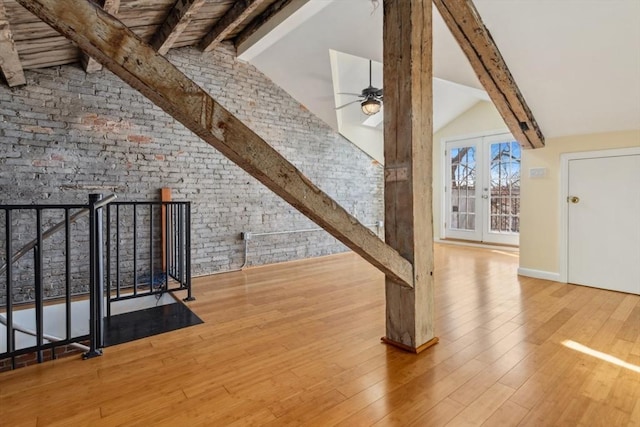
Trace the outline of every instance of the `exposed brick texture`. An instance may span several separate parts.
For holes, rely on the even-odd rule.
[[[314,224],[173,119],[107,71],[87,75],[78,65],[26,71],[27,86],[12,89],[0,84],[0,204],[37,203],[86,203],[89,192],[116,193],[120,200],[158,200],[160,187],[172,187],[174,200],[192,201],[192,273],[199,275],[236,268],[243,263],[243,243],[239,237],[242,231],[263,232],[315,228]],[[172,50],[168,56],[171,61],[299,168],[314,182],[365,224],[382,219],[382,167],[327,126],[252,66],[236,60],[230,46],[223,45],[208,54],[188,48]],[[323,255],[344,251],[345,247],[325,232],[309,232],[284,236],[261,237],[251,241],[248,265],[254,265]],[[4,264],[4,247],[2,243],[0,264]],[[4,230],[0,230],[0,242],[5,242]],[[25,234],[19,239],[28,240],[33,237]]]
[[[0,372],[3,372],[28,366],[33,365],[38,363],[36,351],[16,356],[13,365],[11,358],[0,359]],[[43,350],[42,355],[42,361],[45,362],[55,359],[72,356],[80,357],[82,355],[83,351],[76,348],[70,345],[63,345],[52,349]],[[87,341],[80,344],[88,345]],[[55,357],[53,357],[52,351],[55,352]]]

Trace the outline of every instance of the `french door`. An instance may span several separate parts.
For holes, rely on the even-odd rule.
[[[460,239],[481,242],[514,245],[519,244],[519,231],[521,152],[520,146],[509,133],[446,142],[445,155],[446,160],[444,181],[445,201],[444,230],[445,238]]]

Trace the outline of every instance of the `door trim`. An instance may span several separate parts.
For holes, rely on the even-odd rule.
[[[568,202],[567,204],[569,178],[568,174],[569,170],[569,161],[574,160],[600,158],[628,156],[631,155],[640,155],[640,147],[629,147],[631,148],[608,149],[582,152],[562,153],[560,156],[560,170],[559,213],[559,231],[558,235],[559,239],[559,281],[563,283],[568,283]]]

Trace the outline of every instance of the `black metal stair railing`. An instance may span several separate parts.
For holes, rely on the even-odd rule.
[[[82,350],[84,359],[102,355],[104,306],[109,316],[112,302],[172,291],[186,291],[186,300],[193,299],[191,290],[190,227],[191,215],[189,202],[114,202],[115,194],[104,199],[99,195],[91,195],[88,205],[0,205],[0,260],[4,257],[4,264],[0,266],[0,332],[4,332],[4,339],[0,339],[0,371],[8,360],[11,368],[16,367],[16,359],[34,353],[37,362],[55,358],[58,350],[71,347]],[[73,325],[75,313],[72,305],[87,300],[88,295],[89,326]],[[51,325],[46,323],[45,313],[53,303],[59,306],[62,313],[56,321],[63,324],[55,335],[50,333]],[[23,315],[30,308],[33,312],[34,328],[26,327],[15,320],[17,313]],[[17,333],[24,340],[26,336],[31,335],[27,344],[16,345]]]
[[[96,351],[99,342],[93,339],[91,325],[98,323],[96,319],[91,319],[88,333],[73,332],[71,302],[78,292],[72,290],[73,276],[82,276],[82,270],[73,265],[72,244],[88,245],[89,259],[96,260],[95,249],[100,246],[94,231],[100,225],[88,226],[98,221],[103,207],[115,199],[115,194],[104,199],[100,196],[92,195],[87,205],[0,205],[0,212],[4,214],[4,244],[2,250],[5,261],[0,268],[0,284],[4,284],[4,294],[0,301],[4,303],[4,314],[0,314],[0,322],[4,327],[4,351],[0,350],[0,360],[9,358],[14,368],[16,357],[35,352],[37,362],[43,362],[45,350],[50,350],[51,359],[56,358],[56,349],[65,346],[73,346],[90,354]],[[45,304],[51,300],[61,301],[64,308],[64,333],[60,337],[45,333]],[[16,305],[22,309],[33,308],[35,328],[28,328],[14,322]],[[97,275],[90,273],[84,291],[91,295],[90,300],[97,299],[95,295]],[[36,344],[17,347],[16,341],[16,333],[33,336]],[[80,229],[90,227],[88,238],[78,239],[77,235],[72,236],[72,223]],[[36,234],[34,238],[14,252],[14,240],[21,241],[25,236]],[[61,233],[60,241],[47,245],[45,241]],[[61,218],[63,219],[45,229],[45,218],[49,223]],[[32,257],[23,266],[18,263],[31,253]],[[88,224],[81,224],[80,219],[89,216]],[[45,285],[45,279],[57,283]],[[14,302],[17,293],[22,301]],[[77,258],[82,258],[81,252],[76,250]],[[63,275],[51,273],[64,271]],[[45,251],[50,256],[45,258]]]
[[[114,202],[107,207],[106,234],[106,281],[108,285],[107,300],[107,317],[111,316],[111,306],[114,302],[167,292],[187,291],[186,301],[193,300],[191,288],[191,219],[190,202]]]

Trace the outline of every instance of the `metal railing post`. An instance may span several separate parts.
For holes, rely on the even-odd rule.
[[[111,245],[112,241],[111,232],[111,203],[105,207],[107,208],[106,213],[106,265],[106,315],[107,319],[111,317],[111,282],[112,284],[111,275]]]
[[[89,194],[89,212],[90,262],[90,350],[82,355],[84,359],[96,357],[102,355],[103,339],[103,310],[104,288],[103,273],[104,269],[103,244],[103,234],[102,230],[103,222],[102,209],[96,209],[95,204],[102,199],[102,194]]]
[[[133,204],[133,294],[137,296],[138,290],[138,283],[137,250],[138,246],[137,241],[137,204]]]
[[[65,301],[65,339],[72,339],[72,328],[71,287],[71,245],[70,214],[69,209],[64,209],[65,223]]]
[[[13,354],[15,347],[15,337],[13,323],[13,267],[11,262],[7,262],[6,275],[6,339],[7,341],[6,346],[9,354]],[[12,211],[9,209],[5,209],[5,249],[6,259],[10,260],[13,252],[12,239]],[[11,361],[12,365],[12,370],[15,366],[15,357],[12,357]]]
[[[191,203],[187,202],[184,206],[185,206],[185,249],[184,247],[185,255],[185,265],[187,293],[187,297],[184,301],[192,301],[196,299],[192,296],[191,279]]]
[[[38,363],[42,363],[43,359],[43,352],[41,349],[44,343],[44,303],[43,276],[42,271],[44,262],[43,253],[42,213],[42,209],[36,209],[36,225],[37,243],[34,249],[34,277],[35,299],[36,336],[36,341],[38,349],[37,354],[37,359]]]

